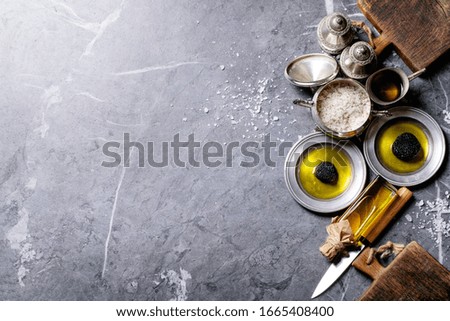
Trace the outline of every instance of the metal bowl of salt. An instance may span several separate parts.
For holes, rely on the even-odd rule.
[[[337,61],[332,57],[326,54],[313,53],[315,54],[308,54],[297,57],[290,61],[285,69],[285,78],[295,86],[304,87],[318,87],[334,79],[337,75],[339,71],[339,67]]]

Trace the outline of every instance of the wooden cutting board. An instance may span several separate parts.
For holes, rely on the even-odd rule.
[[[374,44],[376,53],[379,54],[391,43],[399,55],[412,71],[416,71],[427,67],[438,58],[444,54],[450,47],[450,0],[357,0],[358,6],[366,17],[380,33],[379,37],[375,38]]]
[[[352,264],[359,270],[368,275],[374,280],[372,284],[360,298],[360,300],[392,301],[409,300],[450,300],[450,272],[436,260],[424,249],[417,242],[410,242],[404,249],[385,269],[376,259],[369,266],[366,263],[370,248],[366,248],[357,258]]]

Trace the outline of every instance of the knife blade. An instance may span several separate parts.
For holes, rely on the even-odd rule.
[[[388,208],[386,211],[375,211],[366,217],[366,220],[360,225],[365,227],[363,228],[358,228],[358,234],[355,238],[361,245],[360,249],[355,251],[349,251],[349,256],[341,258],[341,260],[337,263],[332,263],[319,282],[311,298],[312,299],[318,296],[327,290],[330,286],[334,284],[363,250],[366,245],[371,245],[379,235],[412,196],[412,192],[405,187],[401,187],[396,193],[396,201],[390,204],[387,204]]]
[[[313,294],[312,293],[311,299],[312,299],[320,295],[324,292],[339,279],[340,275],[342,275],[348,268],[364,248],[366,246],[362,245],[360,249],[356,251],[350,251],[348,257],[344,257],[336,264],[331,264],[330,266],[321,279],[316,287]]]

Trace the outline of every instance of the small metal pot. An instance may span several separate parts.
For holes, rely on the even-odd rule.
[[[388,110],[373,110],[373,105],[367,92],[363,86],[358,82],[352,79],[342,78],[338,78],[319,88],[314,95],[312,100],[295,99],[293,103],[304,107],[311,108],[312,116],[319,129],[326,134],[334,138],[347,139],[357,136],[363,133],[370,123],[373,117],[374,116],[389,115]],[[324,123],[320,117],[318,109],[318,102],[323,96],[324,90],[332,86],[338,87],[340,85],[349,85],[358,88],[366,97],[367,104],[366,108],[368,109],[367,117],[362,125],[357,128],[352,129],[348,131],[336,131],[330,128]]]
[[[366,89],[372,101],[379,105],[384,106],[392,105],[400,100],[405,96],[409,89],[410,85],[410,81],[416,78],[426,71],[425,68],[418,71],[409,75],[408,75],[401,69],[397,67],[388,67],[379,70],[368,77],[366,84]],[[399,92],[398,96],[392,100],[386,101],[381,98],[377,96],[376,91],[374,87],[377,86],[376,81],[377,77],[385,77],[392,80],[393,79],[398,78]],[[382,82],[386,81],[380,78]]]

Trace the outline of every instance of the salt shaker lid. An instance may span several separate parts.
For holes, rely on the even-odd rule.
[[[377,58],[374,50],[372,46],[368,43],[364,41],[358,41],[351,46],[344,49],[341,55],[340,60],[340,65],[341,69],[345,75],[351,78],[356,79],[362,79],[366,78],[375,71],[377,63]]]
[[[344,14],[337,12],[335,12],[323,18],[320,22],[318,26],[317,33],[320,47],[326,52],[330,54],[338,54],[354,40],[355,34],[354,29],[353,31],[351,20]]]

